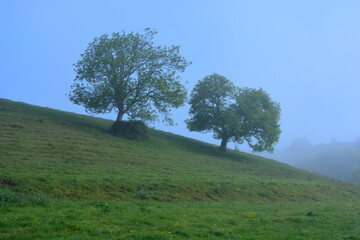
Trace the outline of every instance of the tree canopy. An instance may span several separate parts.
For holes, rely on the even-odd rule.
[[[88,46],[78,62],[74,64],[76,75],[74,82],[68,95],[70,100],[76,104],[83,105],[88,112],[93,113],[108,113],[114,110],[118,112],[116,121],[122,121],[124,114],[128,115],[130,119],[140,119],[146,121],[155,121],[161,113],[165,121],[172,123],[169,113],[172,108],[177,108],[185,103],[187,94],[186,90],[179,80],[178,72],[183,72],[190,63],[183,58],[179,53],[179,46],[154,46],[153,39],[157,32],[149,29],[145,29],[145,34],[133,33],[114,33],[110,36],[106,34],[94,39]]]
[[[236,87],[227,79],[223,76],[215,73],[199,81],[192,90],[191,97],[189,102],[191,106],[189,113],[191,118],[186,121],[189,131],[212,132],[215,139],[221,139],[220,151],[226,151],[227,142],[232,141],[241,144],[246,141],[253,151],[267,151],[272,152],[274,144],[278,142],[280,133],[280,127],[279,123],[280,115],[280,107],[279,103],[272,101],[269,95],[261,89],[241,88]]]

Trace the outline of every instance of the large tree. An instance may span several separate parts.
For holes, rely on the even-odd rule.
[[[164,120],[171,123],[172,121],[169,115],[171,108],[176,108],[184,104],[187,95],[186,90],[179,80],[178,72],[183,72],[189,64],[184,58],[179,55],[179,46],[154,46],[153,39],[157,32],[149,29],[145,29],[145,34],[133,33],[114,33],[110,36],[106,34],[94,39],[88,46],[75,66],[76,77],[69,93],[69,99],[76,104],[83,105],[88,112],[93,113],[108,113],[114,110],[118,113],[116,121],[122,121],[124,114],[128,115],[130,119],[140,119],[146,121],[153,121],[157,119],[160,113],[164,115]]]
[[[280,115],[280,108],[279,103],[272,101],[269,95],[261,89],[241,88],[236,87],[227,79],[223,76],[215,73],[207,76],[196,84],[191,94],[190,105],[190,119],[186,120],[189,131],[212,132],[215,139],[221,139],[220,151],[226,151],[227,143],[232,141],[242,144],[245,140],[254,151],[267,151],[272,152],[274,149],[274,144],[278,142],[280,133],[280,127],[279,123]]]

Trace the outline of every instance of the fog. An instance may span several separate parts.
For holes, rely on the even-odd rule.
[[[276,150],[273,154],[269,154],[263,153],[262,156],[273,158],[279,161],[287,163],[293,166],[315,172],[338,179],[360,183],[360,137],[352,142],[340,142],[334,139],[330,143],[313,145],[305,137],[297,139],[288,147]]]
[[[180,45],[180,54],[193,63],[181,76],[189,93],[198,80],[214,72],[225,76],[240,87],[262,88],[282,107],[280,140],[276,147],[279,151],[289,146],[299,136],[305,136],[311,146],[308,158],[320,155],[321,150],[333,139],[343,144],[355,141],[360,134],[360,1],[310,1],[213,1],[209,0],[197,1],[57,1],[0,1],[0,74],[0,98],[4,98],[62,110],[85,114],[84,108],[71,103],[66,96],[75,77],[73,66],[80,58],[86,47],[94,38],[105,33],[131,31],[143,33],[144,29],[148,27],[156,29],[159,33],[155,39],[155,44]],[[188,117],[189,105],[173,111],[173,117],[177,126],[167,126],[160,122],[152,124],[154,128],[216,144],[221,142],[212,138],[212,134],[201,134],[188,131],[184,122]],[[115,113],[97,116],[115,120]],[[239,150],[252,151],[244,145],[240,145]],[[340,177],[345,179],[349,176],[344,173]]]

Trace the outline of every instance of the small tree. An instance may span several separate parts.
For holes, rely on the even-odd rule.
[[[190,105],[190,114],[191,118],[186,121],[189,131],[207,132],[212,131],[215,139],[221,139],[220,151],[226,151],[227,143],[231,140],[237,143],[242,144],[245,140],[254,151],[267,151],[272,152],[274,144],[278,142],[280,132],[279,118],[280,120],[280,108],[279,104],[271,100],[268,94],[261,89],[239,88],[235,87],[230,81],[223,76],[214,73],[213,75],[207,76],[196,84],[191,94]]]
[[[189,64],[184,58],[179,55],[179,46],[154,46],[152,41],[157,32],[145,28],[145,35],[132,32],[128,34],[122,33],[113,33],[110,37],[106,34],[94,39],[81,56],[82,58],[75,65],[76,77],[69,93],[69,99],[76,104],[83,105],[88,112],[95,113],[108,113],[115,109],[118,113],[116,121],[121,121],[126,113],[132,119],[140,119],[146,121],[155,121],[158,117],[159,113],[163,114],[165,121],[172,123],[169,113],[171,108],[176,108],[184,104],[186,100],[186,91],[183,85],[179,81],[179,77],[176,72],[183,72]]]

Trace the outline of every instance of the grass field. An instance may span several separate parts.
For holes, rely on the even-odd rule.
[[[331,239],[350,240],[360,239],[360,187],[355,185],[303,171],[275,161],[244,153],[231,151],[224,153],[217,151],[216,146],[152,129],[148,141],[132,141],[107,134],[111,121],[0,99],[0,239]]]

